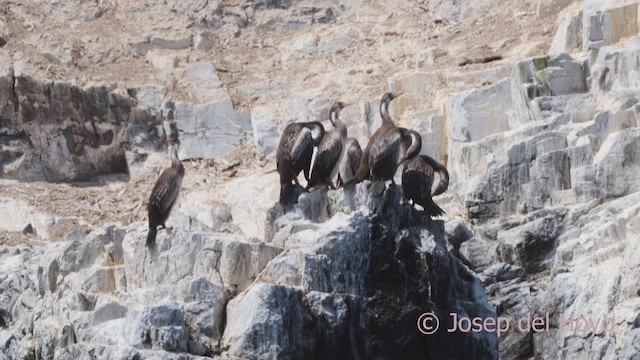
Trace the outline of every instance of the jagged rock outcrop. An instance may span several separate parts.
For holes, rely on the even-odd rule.
[[[182,142],[181,153],[183,158],[209,159],[229,152],[250,138],[251,124],[249,115],[236,113],[230,99],[217,81],[215,70],[210,63],[194,64],[183,70],[177,85],[188,89],[189,101],[178,100],[168,97],[163,87],[145,86],[128,89],[113,89],[103,85],[82,87],[59,81],[49,82],[39,80],[8,65],[6,60],[0,59],[0,100],[0,144],[3,150],[0,156],[1,177],[28,181],[41,180],[53,182],[86,181],[102,174],[128,173],[130,167],[142,164],[151,151],[159,151],[165,147],[165,139],[173,132],[177,132]]]
[[[63,82],[44,82],[7,65],[5,61],[0,61],[2,73],[0,77],[0,125],[0,144],[3,150],[0,156],[0,173],[2,177],[26,180],[45,180],[55,182],[87,180],[97,175],[118,172],[126,173],[128,169],[123,142],[148,150],[159,150],[162,145],[159,139],[161,135],[157,130],[158,120],[144,109],[138,108],[129,96],[119,94],[102,85],[83,88]]]
[[[67,359],[94,356],[101,358],[154,356],[160,358],[215,356],[238,358],[388,358],[399,354],[404,358],[474,357],[478,359],[497,358],[497,338],[495,334],[449,333],[451,313],[472,317],[495,317],[479,280],[446,247],[443,222],[429,220],[404,201],[399,187],[387,191],[382,199],[367,200],[366,189],[360,186],[354,191],[321,191],[304,195],[293,213],[272,217],[266,227],[275,230],[267,244],[238,235],[184,230],[159,231],[156,249],[145,248],[146,225],[138,223],[126,229],[110,226],[80,238],[61,241],[47,251],[7,247],[2,253],[2,282],[1,315],[8,328],[0,330],[3,352],[11,358],[32,357]],[[415,325],[419,315],[432,311],[441,318],[441,329],[433,335],[423,335]],[[278,204],[270,212],[277,215],[281,210]]]

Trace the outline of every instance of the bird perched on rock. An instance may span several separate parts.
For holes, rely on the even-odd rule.
[[[339,115],[340,111],[349,104],[342,102],[335,102],[330,109],[330,120],[334,128],[325,134],[318,147],[314,163],[311,172],[311,177],[306,188],[307,190],[313,187],[326,185],[335,190],[333,179],[339,170],[339,163],[343,150],[347,135],[347,129],[345,124],[340,120]]]
[[[384,190],[386,181],[391,180],[394,187],[395,185],[394,177],[398,166],[408,159],[410,159],[418,155],[421,149],[422,142],[421,137],[416,131],[404,128],[395,128],[387,131],[376,145],[372,147],[369,158],[370,179],[374,182],[371,186],[370,193],[375,196],[381,194]]]
[[[178,157],[179,140],[175,139],[169,141],[172,164],[170,168],[165,169],[156,182],[150,195],[148,205],[149,232],[147,238],[146,244],[149,248],[155,246],[155,241],[158,225],[162,229],[166,228],[166,222],[175,203],[178,197],[185,172],[184,166]]]
[[[353,179],[358,168],[362,157],[362,150],[357,140],[353,138],[347,138],[343,150],[341,158],[339,161],[339,174],[337,182],[337,186],[339,187]]]
[[[443,215],[445,212],[433,201],[432,197],[441,194],[447,190],[449,182],[449,175],[447,169],[442,165],[429,156],[423,155],[419,155],[406,163],[402,175],[402,185],[405,198],[413,201],[413,203],[422,206],[426,214],[432,217]],[[432,193],[431,191],[434,180],[434,171],[439,173],[440,178],[437,187]]]
[[[320,122],[290,123],[285,129],[280,140],[276,157],[277,169],[280,179],[280,186],[281,186],[279,202],[287,209],[294,205],[297,201],[296,185],[300,186],[297,179],[298,174],[302,171],[304,171],[305,180],[309,181],[311,161],[314,147],[319,145],[324,135],[324,128]]]
[[[388,107],[391,101],[399,96],[402,93],[385,93],[381,101],[380,108],[380,112],[383,122],[380,128],[371,137],[363,153],[359,168],[354,178],[344,186],[349,186],[367,179],[371,180],[372,184],[370,188],[370,193],[375,196],[379,195],[384,191],[385,185],[385,181],[393,179],[398,166],[407,159],[413,158],[420,152],[422,143],[420,135],[415,131],[408,129],[396,127],[388,112]]]
[[[371,174],[370,171],[370,154],[373,147],[380,146],[381,138],[384,137],[387,132],[392,131],[397,128],[390,116],[388,110],[389,105],[392,100],[400,96],[403,93],[394,93],[388,92],[383,95],[380,104],[380,113],[382,120],[382,124],[374,133],[369,140],[362,154],[360,163],[357,171],[353,179],[345,183],[345,187],[348,187],[367,179],[370,179]]]

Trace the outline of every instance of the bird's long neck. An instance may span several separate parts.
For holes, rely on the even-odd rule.
[[[392,119],[389,114],[388,109],[389,103],[388,101],[384,101],[380,103],[380,113],[383,123],[386,124],[394,125],[395,126]]]
[[[172,168],[176,168],[178,169],[180,173],[184,173],[184,167],[181,161],[179,160],[178,155],[178,150],[176,146],[172,146],[171,149],[171,154]]]
[[[339,110],[335,110],[330,112],[330,120],[334,128],[338,130],[342,136],[346,137],[347,135],[347,131],[346,126],[338,116]]]
[[[405,154],[405,158],[408,159],[412,158],[418,155],[421,149],[421,143],[422,143],[420,135],[417,132],[413,131],[409,131],[408,133],[410,140],[410,145]]]
[[[432,192],[433,196],[439,195],[443,193],[448,189],[449,181],[449,174],[445,166],[439,163],[434,159],[428,156],[424,155],[422,158],[426,163],[434,169],[434,171],[438,172],[440,177],[437,188]]]

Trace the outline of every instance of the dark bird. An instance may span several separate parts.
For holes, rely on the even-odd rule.
[[[381,139],[387,132],[396,128],[396,127],[388,112],[388,108],[391,101],[401,95],[401,93],[394,93],[388,92],[383,95],[380,104],[380,113],[382,120],[382,124],[374,133],[369,140],[362,154],[360,163],[357,171],[353,179],[345,183],[345,187],[349,187],[366,179],[370,179],[371,174],[370,171],[370,154],[373,147],[377,146]]]
[[[279,201],[285,208],[289,208],[297,202],[296,189],[295,185],[299,185],[297,177],[300,172],[304,171],[305,180],[309,181],[310,169],[311,161],[314,147],[319,145],[324,135],[324,128],[320,122],[290,123],[285,129],[281,137],[276,158],[281,188]]]
[[[372,182],[370,193],[375,196],[381,194],[384,190],[386,181],[391,180],[395,187],[394,177],[398,166],[408,159],[410,159],[418,155],[421,149],[422,142],[421,137],[416,131],[404,128],[392,128],[387,131],[372,148],[369,157],[370,178]]]
[[[338,116],[341,110],[348,105],[342,102],[335,102],[330,109],[330,120],[334,128],[331,131],[327,132],[318,146],[316,155],[311,172],[311,177],[307,185],[306,189],[319,186],[328,186],[335,190],[333,179],[339,170],[339,161],[342,154],[347,135],[347,129],[345,125]]]
[[[391,118],[388,111],[389,103],[394,99],[400,95],[400,93],[386,93],[381,100],[380,111],[383,122],[380,128],[371,137],[363,153],[359,168],[354,178],[344,186],[349,186],[367,179],[372,181],[370,189],[370,193],[375,196],[381,194],[384,190],[386,181],[390,179],[395,186],[393,178],[399,165],[407,159],[413,158],[420,152],[422,143],[420,135],[415,131],[403,128],[396,127]]]
[[[339,174],[337,184],[338,187],[350,181],[354,178],[355,174],[359,167],[362,155],[362,150],[357,140],[353,138],[347,138],[339,164]]]
[[[170,141],[172,166],[164,170],[156,182],[150,195],[148,205],[149,231],[146,244],[149,248],[155,246],[155,241],[157,230],[157,226],[161,226],[161,229],[167,228],[165,223],[169,216],[172,208],[178,197],[185,172],[184,166],[178,157],[179,140],[175,139]]]
[[[402,184],[404,197],[423,207],[425,213],[432,217],[442,216],[446,212],[438,206],[431,197],[441,194],[447,190],[449,182],[449,175],[447,169],[442,165],[429,156],[424,155],[420,155],[407,162],[403,170],[402,177]],[[440,177],[437,188],[433,192],[431,191],[434,180],[434,172],[438,172]]]

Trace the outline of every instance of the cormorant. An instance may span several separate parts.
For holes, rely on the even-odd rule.
[[[398,166],[408,159],[410,159],[418,155],[421,149],[422,142],[421,137],[416,131],[404,128],[390,128],[371,148],[369,159],[369,164],[370,178],[372,182],[370,193],[375,196],[381,194],[384,190],[386,181],[391,180],[393,185],[395,185],[394,177]]]
[[[170,140],[172,166],[164,170],[160,177],[158,178],[150,195],[148,205],[149,232],[147,238],[146,245],[149,247],[154,247],[157,230],[157,226],[161,226],[161,228],[167,228],[165,223],[168,218],[172,208],[178,197],[185,172],[184,166],[178,157],[179,140]]]
[[[385,135],[390,131],[396,129],[396,127],[388,112],[388,108],[391,101],[401,95],[403,93],[394,93],[388,92],[383,95],[380,104],[380,113],[382,120],[382,124],[374,133],[369,140],[362,154],[361,160],[357,171],[353,179],[345,183],[345,187],[349,187],[366,179],[371,179],[370,164],[370,154],[373,147],[379,146],[378,144]]]
[[[309,181],[309,176],[311,161],[313,153],[313,148],[319,144],[324,136],[324,128],[320,122],[290,123],[285,129],[281,137],[276,158],[281,188],[279,201],[285,208],[289,208],[297,202],[296,190],[295,185],[299,185],[297,178],[298,174],[302,171],[304,171],[305,180]]]
[[[316,155],[311,172],[311,177],[307,185],[306,190],[313,187],[326,185],[335,190],[333,179],[338,172],[339,168],[339,161],[343,150],[347,135],[347,129],[345,125],[338,116],[341,110],[348,105],[343,102],[335,102],[330,109],[330,120],[334,128],[331,131],[327,132],[318,146]]]
[[[431,217],[440,216],[445,213],[433,200],[432,196],[438,195],[447,190],[449,182],[449,175],[447,169],[432,158],[425,155],[420,155],[407,162],[403,170],[402,177],[402,185],[405,198],[406,198],[423,207],[425,213]],[[434,179],[434,171],[438,172],[440,176],[437,188],[432,193],[431,190]]]

